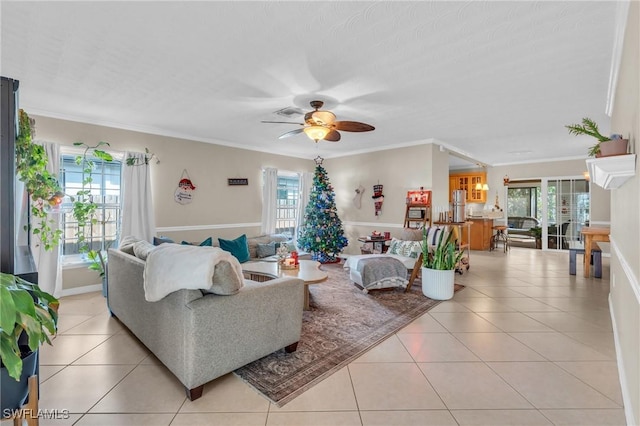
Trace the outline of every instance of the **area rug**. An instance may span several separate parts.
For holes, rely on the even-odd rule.
[[[354,285],[340,264],[326,264],[321,267],[328,273],[328,280],[310,287],[310,311],[304,311],[303,316],[302,334],[296,352],[290,353],[281,350],[238,369],[234,373],[278,406],[282,406],[343,367],[441,302],[426,298],[422,293],[420,282],[416,279],[410,291],[405,293],[403,289],[365,293]],[[456,291],[465,287],[456,283]]]

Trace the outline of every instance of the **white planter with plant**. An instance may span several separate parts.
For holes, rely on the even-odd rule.
[[[454,233],[446,232],[441,232],[435,249],[430,250],[427,241],[426,230],[423,234],[423,264],[421,269],[422,275],[422,291],[425,296],[437,300],[447,300],[453,298],[455,283],[455,271],[456,267],[463,256],[463,252],[456,250],[455,241],[451,240]]]

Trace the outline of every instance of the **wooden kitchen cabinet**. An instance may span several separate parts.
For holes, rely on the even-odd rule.
[[[471,219],[472,224],[471,227],[471,235],[470,248],[473,250],[489,250],[491,238],[493,234],[493,219]]]
[[[477,173],[451,174],[449,176],[449,201],[452,202],[452,191],[457,190],[466,190],[466,203],[485,203],[487,198],[487,191],[479,190],[475,189],[477,183],[484,184],[486,183],[486,172],[479,172]]]

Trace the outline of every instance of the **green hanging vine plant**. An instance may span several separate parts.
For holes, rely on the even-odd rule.
[[[84,147],[84,151],[82,155],[76,156],[75,161],[77,165],[81,166],[82,174],[81,188],[77,191],[75,196],[70,196],[72,204],[73,217],[77,221],[78,227],[76,235],[78,246],[78,252],[86,254],[90,262],[89,269],[97,271],[101,277],[104,277],[106,270],[106,261],[101,251],[92,249],[87,238],[87,233],[91,226],[97,224],[98,220],[95,214],[98,206],[94,201],[91,193],[92,173],[95,167],[95,163],[91,157],[95,157],[108,162],[114,161],[112,155],[105,151],[97,148],[104,146],[111,146],[106,142],[100,141],[95,146],[90,146],[82,142],[75,142],[73,146],[80,146]]]
[[[56,178],[46,169],[48,158],[43,146],[32,143],[33,122],[24,110],[19,109],[19,133],[15,140],[16,162],[16,173],[20,181],[24,182],[27,191],[31,200],[30,210],[31,218],[38,218],[36,227],[29,229],[28,225],[24,228],[39,238],[40,243],[46,250],[50,250],[59,244],[62,233],[62,229],[54,229],[54,220],[49,217],[50,208],[61,204],[64,194],[61,189]]]

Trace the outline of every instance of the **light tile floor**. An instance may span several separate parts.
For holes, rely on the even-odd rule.
[[[568,275],[568,254],[513,247],[510,252],[471,252],[471,269],[456,280],[468,287],[446,301],[282,408],[274,406],[231,373],[206,385],[203,397],[193,402],[187,400],[181,385],[122,325],[108,315],[104,297],[95,293],[62,298],[60,314],[60,332],[50,347],[43,347],[41,359],[41,408],[71,411],[68,419],[42,420],[40,424],[115,425],[546,425],[625,425],[608,304],[608,259],[604,259],[604,279],[586,278]]]

